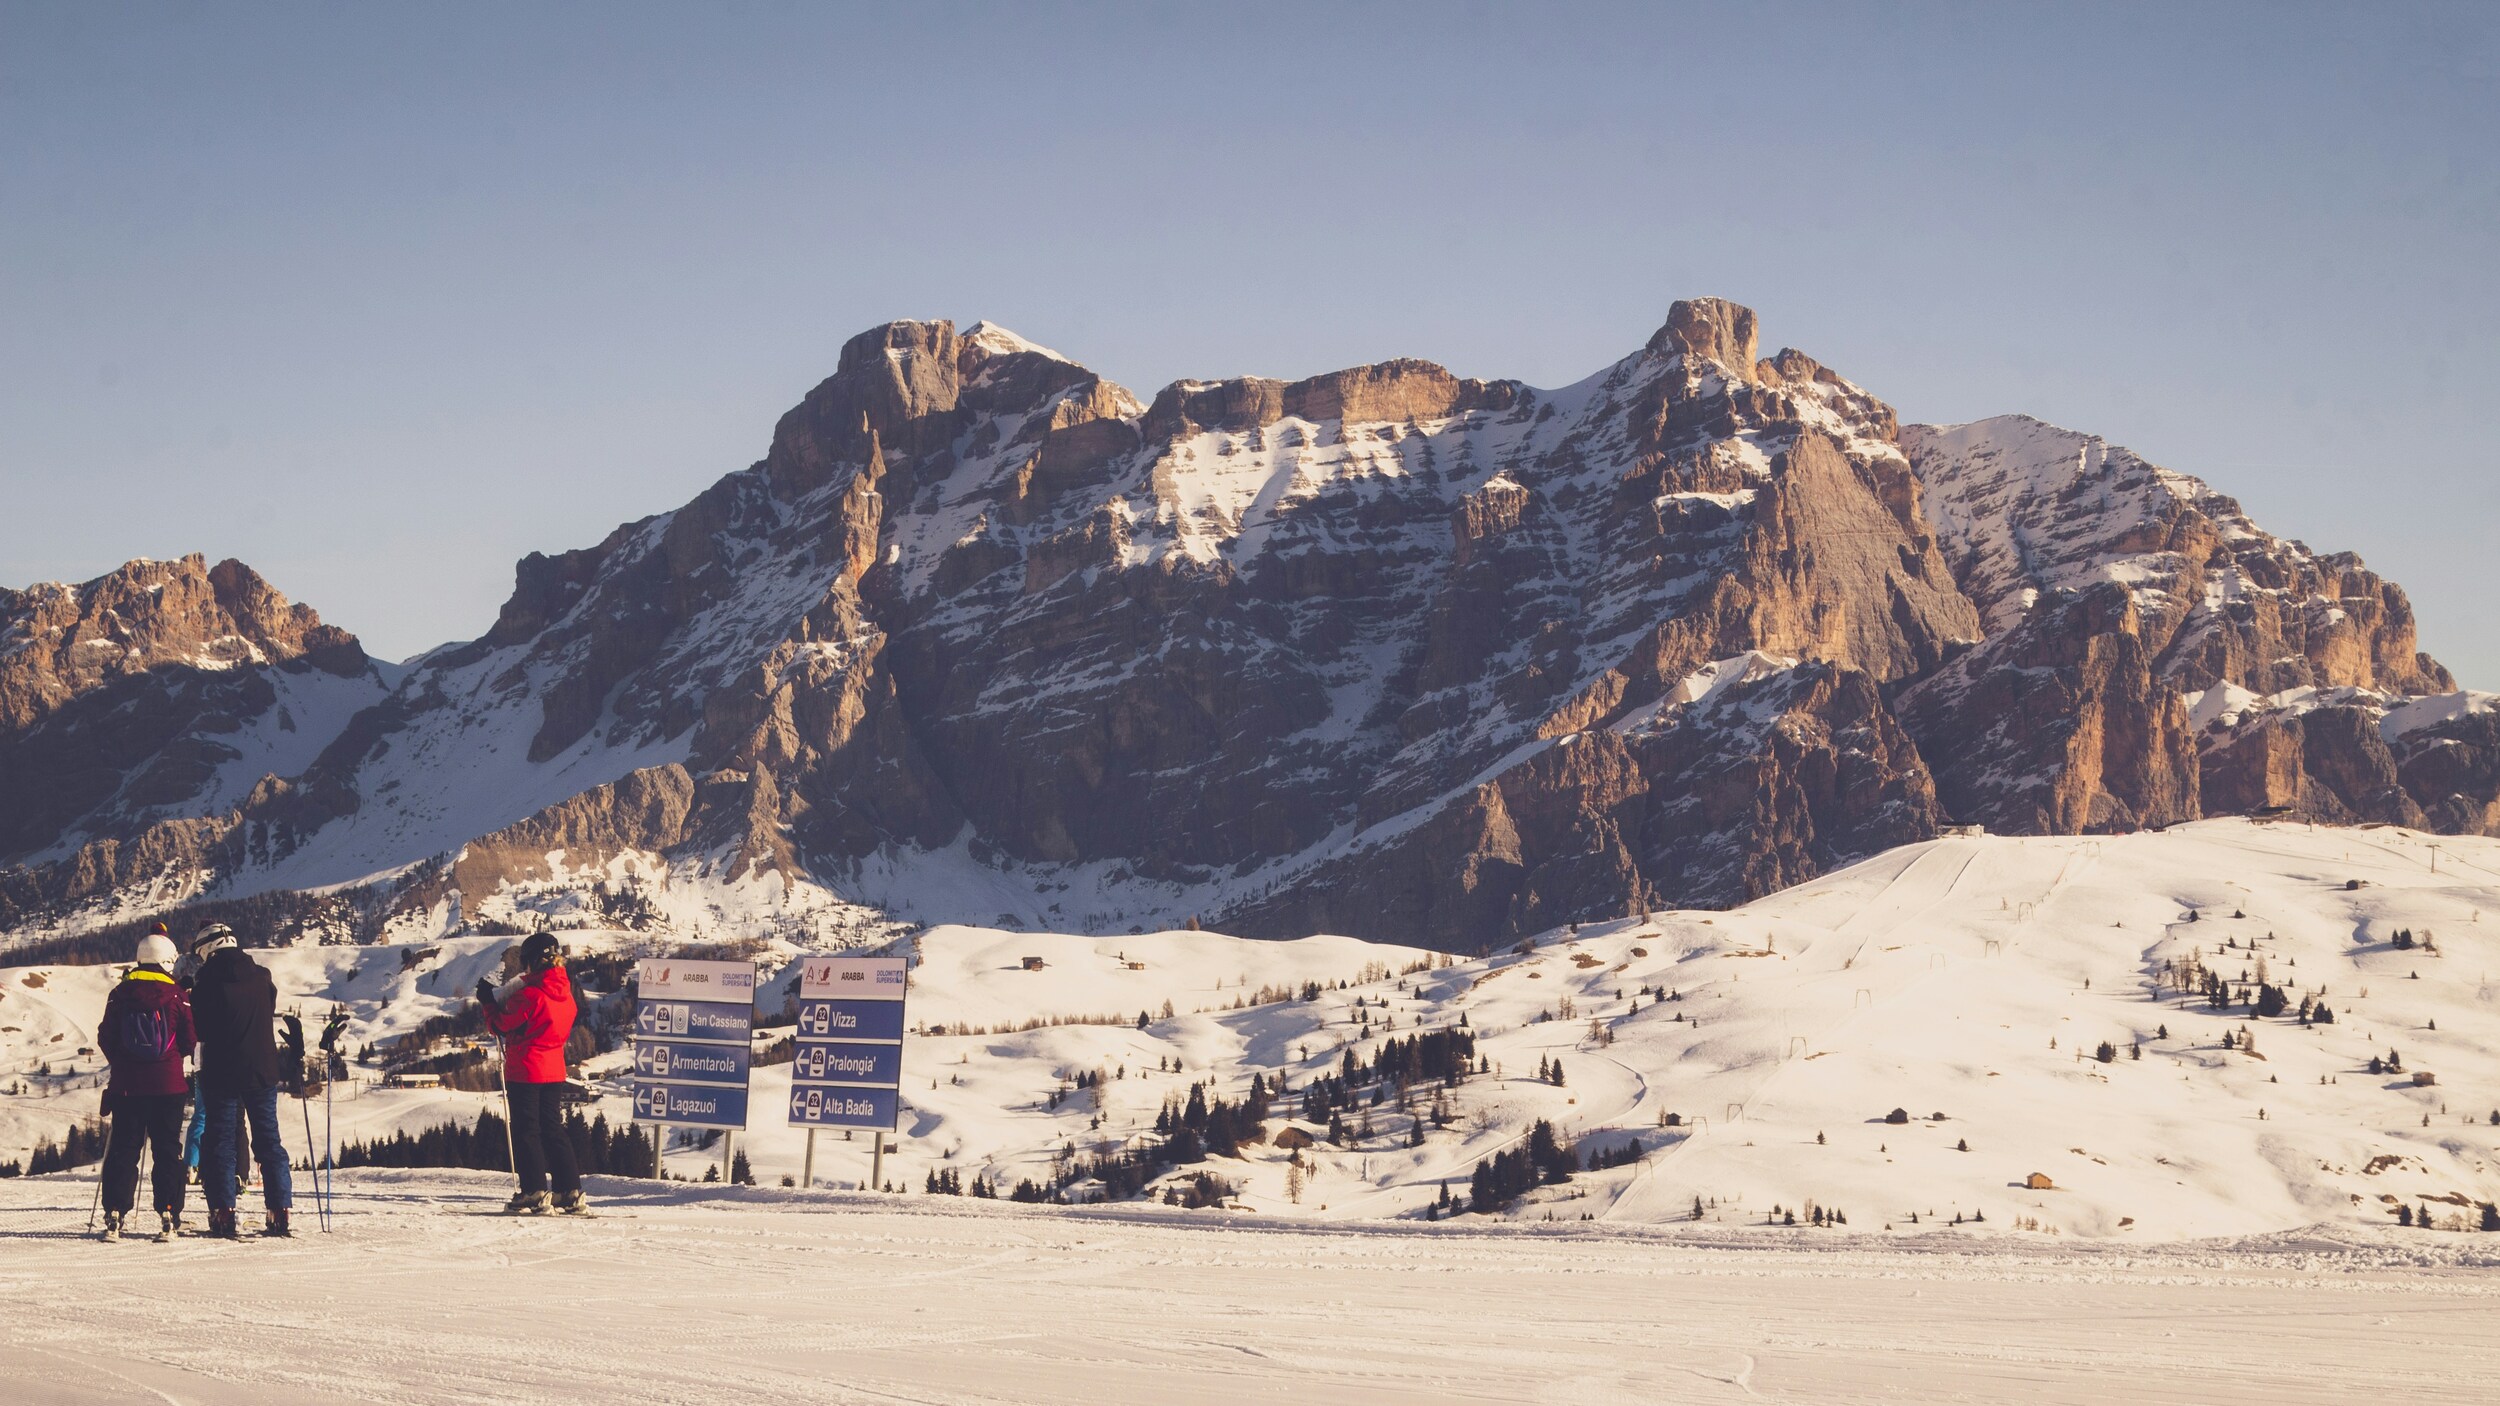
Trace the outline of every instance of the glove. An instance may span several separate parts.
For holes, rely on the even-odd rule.
[[[495,987],[490,979],[480,978],[475,989],[478,1001],[485,1006],[492,1007],[495,1003]]]

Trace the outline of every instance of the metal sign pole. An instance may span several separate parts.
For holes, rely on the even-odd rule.
[[[664,1161],[668,1128],[666,1124],[659,1124],[657,1128],[657,1134],[655,1140],[654,1167],[653,1176],[655,1180],[665,1181],[665,1166]]]
[[[733,1178],[734,1158],[734,1129],[724,1129],[722,1141],[722,1161],[721,1182],[725,1186],[734,1184]]]
[[[806,1133],[803,1163],[802,1189],[812,1188],[813,1180],[813,1166],[815,1154],[816,1132],[815,1127],[809,1127]]]
[[[872,1137],[874,1148],[872,1159],[872,1190],[883,1192],[882,1163],[884,1151],[884,1130],[873,1130]]]

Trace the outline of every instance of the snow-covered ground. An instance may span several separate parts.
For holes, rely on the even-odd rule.
[[[0,1395],[33,1406],[258,1406],[262,1403],[1018,1403],[1260,1403],[1905,1401],[2226,1403],[2483,1402],[2500,1367],[2500,1242],[2460,1236],[2400,1240],[2385,1231],[2167,1247],[1860,1234],[1682,1235],[1615,1226],[1323,1226],[1142,1208],[1056,1211],[950,1199],[598,1183],[611,1215],[591,1222],[517,1221],[481,1213],[504,1194],[501,1179],[462,1173],[348,1173],[335,1234],[287,1241],[100,1244],[77,1238],[88,1184],[64,1177],[0,1184]]]
[[[2145,1242],[2392,1225],[2400,1209],[2468,1234],[2500,1189],[2500,1048],[2493,1021],[2500,924],[2500,841],[2220,820],[2121,838],[1946,838],[1898,850],[1730,913],[1670,912],[1551,934],[1529,949],[1468,961],[1328,936],[1275,944],[1194,932],[1096,938],[937,928],[916,939],[903,1127],[885,1174],[918,1192],[933,1170],[998,1183],[1047,1182],[1061,1159],[1137,1146],[1194,1082],[1238,1099],[1256,1076],[1295,1089],[1396,1037],[1464,1026],[1491,1068],[1451,1090],[1429,1085],[1345,1112],[1345,1141],[1291,1153],[1270,1141],[1206,1163],[1250,1213],[1334,1221],[1420,1219],[1445,1186],[1463,1199],[1474,1167],[1546,1118],[1587,1151],[1638,1146],[1639,1161],[1529,1192],[1509,1217],[1766,1234],[1770,1217],[1836,1207],[1854,1232],[1904,1237],[1980,1214],[1961,1236]],[[93,1109],[88,1043],[109,970],[0,968],[0,1159],[15,1158]],[[263,954],[307,1010],[346,1003],[357,1047],[456,1008],[504,943],[467,938],[423,947],[303,947]],[[335,1109],[340,1140],[475,1116],[495,1096],[376,1088],[346,1089]],[[789,1069],[759,1067],[744,1148],[766,1186],[801,1170],[803,1135],[778,1123]],[[2248,990],[2265,981],[2334,1009],[2332,1025],[2216,1010],[2176,982],[2191,961]],[[868,1141],[819,1137],[819,1179],[855,1185],[867,1170]],[[617,1053],[597,1062],[611,1121],[626,1117]],[[685,1149],[671,1169],[698,1178],[716,1154]],[[632,944],[631,934],[573,933],[585,949]],[[1449,1126],[1413,1126],[1438,1095],[1450,1104]],[[1279,1135],[1301,1107],[1289,1096],[1268,1124]],[[1559,1060],[1561,1085],[1535,1077]],[[768,967],[796,949],[764,947]]]

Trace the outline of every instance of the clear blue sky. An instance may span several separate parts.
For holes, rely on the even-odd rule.
[[[1319,6],[1137,7],[117,6],[0,2],[0,583],[95,576],[130,556],[238,555],[390,657],[486,629],[524,551],[580,546],[761,456],[776,416],[830,370],[845,336],[891,317],[993,318],[1145,392],[1177,376],[1300,375],[1400,354],[1551,386],[1638,346],[1679,295],[1723,294],[1761,310],[1768,344],[1803,347],[1921,420],[1956,421],[2016,410],[2102,434],[2235,493],[2272,530],[2360,553],[2411,589],[2429,646],[2472,684],[2500,688],[2494,388],[2500,357],[2500,6]]]

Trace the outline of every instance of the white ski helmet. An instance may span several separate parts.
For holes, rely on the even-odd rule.
[[[223,949],[237,946],[238,942],[232,930],[222,923],[211,923],[198,931],[192,939],[191,952],[193,956],[204,959]]]
[[[178,953],[172,940],[163,933],[151,933],[139,942],[134,959],[139,964],[170,968],[177,961]]]

